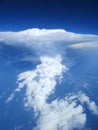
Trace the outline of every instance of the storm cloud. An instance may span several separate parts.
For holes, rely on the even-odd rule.
[[[35,28],[37,29],[29,29],[24,31],[14,32],[0,32],[0,42],[9,45],[23,47],[30,49],[30,51],[34,52],[39,58],[40,62],[40,64],[36,65],[36,69],[28,70],[19,74],[17,80],[18,86],[15,90],[7,100],[7,104],[9,102],[15,97],[15,93],[21,91],[25,86],[24,104],[26,108],[30,108],[34,110],[35,116],[37,116],[39,112],[40,114],[36,124],[35,130],[72,130],[75,128],[84,128],[87,119],[85,110],[84,109],[84,105],[86,104],[88,109],[90,110],[92,114],[97,115],[98,115],[98,108],[94,101],[91,101],[89,97],[87,95],[80,91],[76,93],[68,95],[63,98],[59,98],[55,99],[49,103],[47,100],[51,94],[55,92],[57,84],[60,84],[61,81],[63,81],[63,74],[69,71],[71,66],[67,64],[67,59],[65,62],[65,57],[68,58],[66,55],[67,51],[66,50],[67,47],[76,48],[80,46],[85,47],[85,41],[87,47],[91,47],[88,42],[96,43],[98,40],[98,36],[96,35],[80,34],[71,33],[61,29],[54,29],[50,30],[46,29],[41,29]]]

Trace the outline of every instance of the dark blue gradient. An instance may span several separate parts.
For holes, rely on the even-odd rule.
[[[97,0],[0,0],[0,31],[12,30],[15,31],[36,27],[41,28],[62,28],[72,32],[83,33],[85,33],[98,34],[97,28],[98,24],[98,4]]]

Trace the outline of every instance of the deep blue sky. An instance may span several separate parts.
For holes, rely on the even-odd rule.
[[[65,29],[69,31],[80,33],[89,33],[98,34],[98,1],[96,0],[0,0],[0,31],[4,31],[9,30],[16,31],[25,29],[30,28],[36,27],[41,28],[61,28]]]

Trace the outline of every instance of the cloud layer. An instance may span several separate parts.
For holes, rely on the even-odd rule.
[[[29,49],[39,57],[40,61],[40,62],[36,67],[35,69],[20,73],[18,77],[18,86],[15,90],[7,100],[6,102],[7,102],[11,101],[14,97],[16,92],[20,92],[25,86],[26,93],[25,91],[24,102],[26,108],[30,108],[34,110],[35,116],[39,117],[36,124],[35,130],[74,130],[72,129],[77,128],[79,129],[84,128],[87,119],[84,107],[86,105],[88,109],[89,110],[90,110],[92,114],[97,115],[98,115],[98,108],[94,101],[91,101],[89,97],[84,93],[83,92],[79,92],[72,94],[71,93],[67,96],[63,98],[56,99],[50,102],[50,103],[46,101],[50,98],[48,97],[55,92],[57,84],[62,81],[63,75],[63,73],[65,73],[70,70],[70,66],[67,65],[67,60],[66,54],[67,52],[65,51],[67,46],[74,48],[81,47],[85,47],[85,41],[87,47],[91,47],[88,42],[97,43],[98,39],[98,35],[77,34],[65,31],[66,30],[56,29],[49,30],[45,29],[39,29],[35,28],[37,29],[29,29],[24,31],[16,32],[0,32],[0,42],[9,45],[17,46],[21,47],[21,46],[25,47]]]

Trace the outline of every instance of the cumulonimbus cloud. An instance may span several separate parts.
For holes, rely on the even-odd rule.
[[[57,52],[61,53],[63,51],[62,48],[64,49],[67,46],[65,45],[71,44],[83,42],[91,42],[98,41],[98,36],[96,35],[82,34],[78,34],[70,32],[65,31],[67,30],[59,29],[44,29],[32,28],[34,29],[23,30],[25,31],[13,32],[0,32],[0,42],[2,42],[6,44],[9,44],[15,46],[23,46],[28,48],[36,52],[36,54],[49,54],[47,55],[52,54],[52,55],[57,53]]]
[[[86,42],[88,43],[92,41],[93,42],[98,41],[98,36],[96,35],[77,34],[65,31],[66,30],[56,29],[52,30],[42,29],[31,29],[27,30],[18,32],[0,32],[0,42],[10,45],[17,46],[23,46],[29,48],[30,50],[35,52],[39,57],[41,63],[39,65],[38,64],[34,70],[30,70],[19,74],[18,79],[18,86],[15,90],[15,93],[14,93],[8,98],[6,102],[7,102],[11,101],[13,97],[14,97],[16,92],[20,92],[22,88],[26,87],[26,92],[24,97],[24,101],[25,107],[30,108],[34,110],[36,117],[40,111],[40,115],[39,118],[37,122],[37,126],[33,129],[38,130],[72,130],[75,128],[83,128],[87,120],[85,111],[83,106],[86,104],[88,109],[93,113],[91,114],[97,115],[98,113],[98,108],[95,102],[91,101],[88,96],[81,92],[67,96],[62,99],[56,99],[48,103],[47,100],[51,94],[55,92],[56,86],[58,82],[63,77],[63,73],[66,73],[70,68],[70,66],[67,66],[62,62],[64,57],[63,56],[63,52],[65,53],[66,46],[70,44],[71,46],[74,44],[82,42],[82,43]]]

